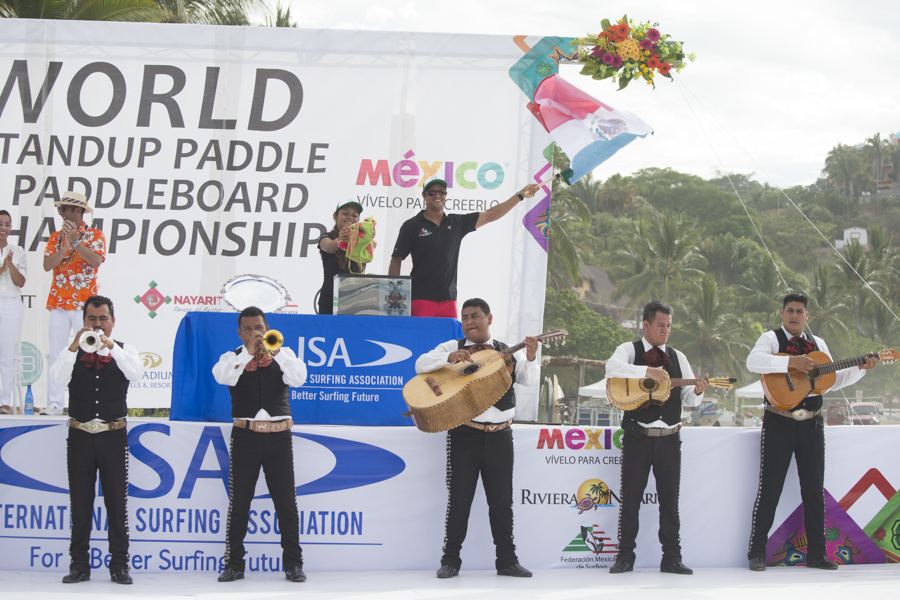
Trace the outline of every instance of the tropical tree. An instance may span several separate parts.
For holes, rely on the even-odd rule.
[[[275,8],[275,14],[273,19],[272,16],[266,17],[266,26],[273,27],[278,27],[297,28],[297,23],[291,19],[290,5],[286,8],[283,7],[280,2],[277,2]]]
[[[670,302],[678,290],[693,286],[707,263],[698,250],[700,240],[695,227],[687,222],[682,214],[664,211],[661,218],[657,220],[642,216],[636,221],[623,223],[617,247],[604,255],[608,273],[616,287],[614,298],[629,297],[632,305],[641,305],[651,300]]]
[[[879,286],[877,270],[872,267],[870,257],[858,240],[854,239],[851,243],[842,249],[841,254],[844,259],[837,263],[842,275],[840,284],[844,295],[844,300],[851,309],[854,326],[854,333],[859,333],[860,317],[860,309],[870,292],[869,288],[874,289]]]
[[[680,309],[673,320],[672,343],[688,356],[698,367],[697,377],[701,377],[708,373],[716,375],[718,366],[724,374],[736,374],[744,372],[744,361],[751,347],[744,341],[749,336],[746,325],[739,314],[733,293],[725,292],[720,294],[714,277],[704,273],[699,280],[699,287],[696,293],[685,297],[683,301],[678,303]]]
[[[573,193],[570,187],[557,180],[553,182],[552,201],[547,214],[548,258],[547,282],[554,289],[562,289],[570,285],[581,283],[579,267],[583,258],[591,247],[594,241],[589,232],[588,227],[591,217],[590,211],[584,201]],[[554,147],[554,167],[561,172],[569,167],[569,161],[559,149]]]
[[[841,294],[839,288],[840,271],[833,265],[819,264],[813,274],[812,285],[808,295],[809,303],[809,316],[808,326],[812,333],[829,341],[831,351],[841,355],[845,354],[849,348],[849,330],[846,324],[850,319],[851,312],[847,305],[841,301]]]
[[[65,20],[116,21],[141,22],[159,22],[167,17],[154,0],[0,0],[0,18],[19,18]]]
[[[637,195],[637,191],[636,187],[630,178],[615,174],[608,178],[599,191],[598,199],[600,208],[616,217],[620,217],[624,209],[632,203],[633,203]]]
[[[250,25],[249,14],[255,10],[264,10],[266,6],[265,0],[156,0],[157,4],[169,14],[165,22],[216,25]]]
[[[839,144],[830,151],[827,156],[823,173],[830,184],[839,189],[846,207],[846,214],[848,221],[850,216],[849,208],[851,200],[855,198],[856,193],[866,171],[860,154],[855,148]]]
[[[883,173],[883,165],[884,159],[890,150],[890,142],[882,139],[880,133],[876,133],[872,137],[867,138],[863,151],[864,156],[872,163],[872,169],[873,179],[876,184],[882,179]]]

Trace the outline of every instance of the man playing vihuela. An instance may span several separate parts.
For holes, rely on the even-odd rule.
[[[619,521],[619,554],[609,572],[615,574],[633,571],[641,502],[651,469],[655,477],[659,506],[659,540],[662,546],[661,572],[689,575],[693,572],[683,564],[680,541],[680,522],[678,508],[681,465],[681,442],[680,435],[682,407],[699,406],[709,382],[702,380],[694,386],[673,387],[668,401],[661,405],[650,404],[640,409],[625,411],[622,424],[625,434],[622,438],[621,465],[621,503]],[[620,344],[606,364],[606,377],[636,379],[648,377],[660,382],[669,379],[694,379],[694,374],[684,354],[667,345],[672,325],[672,308],[664,302],[651,301],[643,309],[643,338],[639,341]]]

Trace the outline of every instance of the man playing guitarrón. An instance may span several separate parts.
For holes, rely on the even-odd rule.
[[[448,431],[446,479],[449,494],[445,525],[445,540],[438,578],[450,578],[458,575],[461,564],[460,551],[466,536],[470,510],[480,472],[489,508],[489,521],[496,549],[496,574],[517,577],[531,577],[532,573],[519,564],[513,541],[513,438],[510,426],[515,412],[515,393],[512,384],[506,393],[492,406],[469,422]],[[471,361],[470,355],[485,349],[506,350],[506,345],[493,339],[490,333],[492,317],[488,304],[483,299],[473,298],[464,302],[460,319],[466,338],[442,343],[432,351],[419,357],[416,363],[416,373],[429,373],[458,361]],[[529,336],[524,343],[526,349],[513,355],[514,369],[512,381],[525,385],[536,380],[535,364],[537,340]]]
[[[652,405],[624,412],[621,460],[621,503],[619,519],[619,553],[609,573],[623,573],[633,570],[641,500],[652,468],[656,482],[660,513],[659,538],[663,552],[660,571],[678,574],[693,574],[682,562],[678,502],[680,486],[681,454],[680,426],[682,407],[698,406],[708,385],[708,380],[701,380],[694,386],[680,386],[672,388],[669,400],[661,406]],[[684,354],[666,345],[672,326],[672,308],[665,303],[653,301],[644,306],[643,319],[644,337],[640,340],[619,345],[606,365],[606,377],[635,378],[648,377],[660,382],[676,378],[694,379],[694,374]]]
[[[807,397],[791,411],[778,409],[767,400],[761,435],[761,450],[759,488],[753,511],[750,543],[748,554],[750,571],[765,571],[766,544],[792,455],[796,457],[807,538],[806,567],[833,570],[839,567],[826,556],[824,492],[824,424],[821,410],[823,401],[821,395]],[[809,316],[806,296],[792,292],[783,298],[782,327],[762,334],[746,360],[748,370],[758,374],[785,373],[790,369],[808,373],[815,367],[815,362],[807,355],[814,350],[830,355],[827,345],[821,338],[803,333]],[[836,390],[857,382],[865,375],[864,371],[878,364],[873,355],[857,368],[837,371],[835,383],[831,390]],[[776,352],[790,356],[775,356]]]

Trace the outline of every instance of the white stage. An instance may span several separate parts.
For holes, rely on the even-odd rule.
[[[755,573],[743,568],[696,569],[693,576],[666,575],[648,568],[617,576],[595,569],[539,569],[531,579],[499,577],[492,571],[464,571],[452,580],[438,580],[432,571],[325,572],[307,571],[308,581],[301,584],[288,583],[280,574],[252,575],[242,581],[220,585],[212,575],[143,573],[136,577],[133,586],[120,586],[109,582],[106,571],[96,570],[90,582],[68,585],[61,584],[62,573],[0,572],[0,588],[5,599],[25,598],[35,600],[76,596],[125,597],[148,599],[178,597],[211,598],[275,598],[301,595],[305,599],[367,599],[394,600],[436,598],[497,598],[573,600],[581,598],[610,597],[626,594],[630,600],[670,598],[756,600],[763,594],[768,599],[813,597],[817,600],[856,598],[888,598],[894,596],[900,580],[900,566],[895,564],[843,566],[836,573],[803,568],[769,568],[765,573]]]

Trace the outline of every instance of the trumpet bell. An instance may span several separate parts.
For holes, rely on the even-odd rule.
[[[99,333],[92,331],[85,331],[82,335],[79,341],[79,346],[85,353],[93,353],[100,349],[102,345]]]
[[[277,350],[283,345],[284,339],[282,333],[276,330],[268,330],[264,336],[263,343],[265,349],[268,353],[272,353]]]

